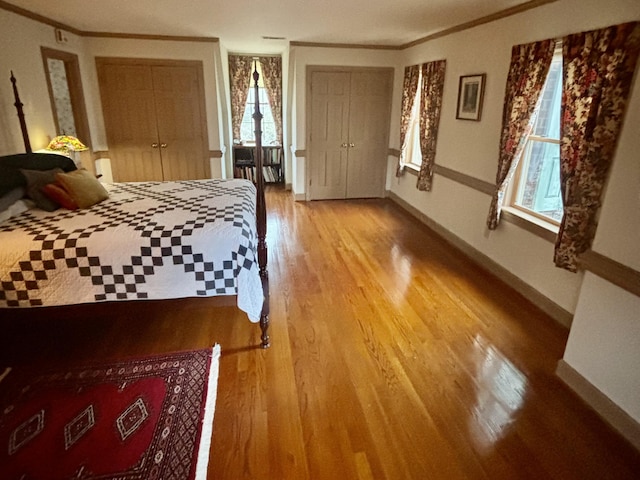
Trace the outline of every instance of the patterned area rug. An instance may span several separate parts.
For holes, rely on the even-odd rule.
[[[35,375],[15,370],[9,372],[0,382],[0,478],[8,480],[49,479],[173,479],[178,480],[206,478],[216,394],[220,348],[216,346],[211,350],[190,351],[86,366],[59,371],[40,372]]]

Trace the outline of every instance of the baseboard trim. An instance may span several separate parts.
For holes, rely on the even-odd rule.
[[[558,363],[556,370],[556,375],[584,401],[592,408],[608,423],[626,439],[637,449],[640,450],[640,424],[636,421],[572,367],[562,359]]]
[[[428,227],[450,244],[469,257],[480,266],[502,280],[519,293],[524,296],[557,322],[566,328],[570,328],[573,318],[572,314],[545,296],[505,268],[501,266],[493,260],[433,220],[391,191],[387,191],[388,198]]]

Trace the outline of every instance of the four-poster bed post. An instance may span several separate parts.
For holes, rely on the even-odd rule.
[[[32,149],[30,143],[23,110],[23,105],[20,99],[19,94],[17,89],[16,80],[14,76],[13,71],[11,71],[10,79],[12,84],[15,102],[14,104],[17,110],[17,114],[19,118],[23,139],[25,147],[26,153],[32,153]]]
[[[260,320],[262,348],[268,348],[270,344],[268,332],[269,322],[269,285],[267,267],[266,223],[266,208],[264,188],[265,186],[263,170],[262,134],[261,121],[263,117],[260,111],[259,100],[259,88],[258,84],[259,76],[257,69],[256,61],[254,61],[254,72],[253,72],[255,100],[253,117],[254,122],[256,145],[255,163],[256,173],[255,177],[257,186],[256,216],[258,240],[257,249],[258,260],[260,276],[262,283],[264,294],[264,303]]]

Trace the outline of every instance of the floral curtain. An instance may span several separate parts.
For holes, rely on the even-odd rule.
[[[556,265],[571,271],[577,271],[576,258],[590,247],[596,228],[596,217],[607,176],[613,157],[627,104],[628,96],[640,49],[640,23],[635,22],[598,30],[571,35],[563,39],[563,83],[561,133],[561,181],[563,197],[564,213],[556,243],[554,259]]]
[[[403,88],[403,92],[401,110],[400,133],[400,138],[401,152],[396,175],[399,176],[403,174],[404,166],[404,161],[406,149],[406,136],[411,118],[411,114],[417,91],[420,75],[420,65],[405,66]]]
[[[236,55],[229,55],[230,97],[231,95],[231,109],[232,131],[234,141],[241,139],[241,125],[243,117],[250,86],[253,57]]]
[[[282,132],[282,61],[281,57],[259,57],[263,76],[263,80],[268,97],[271,110],[273,115],[276,132],[276,140],[281,146],[283,137]]]
[[[435,162],[436,146],[443,94],[446,65],[446,60],[441,60],[422,64],[422,82],[420,122],[420,143],[422,155],[422,160],[417,182],[417,189],[425,191],[431,191],[433,173]]]
[[[554,40],[547,40],[513,47],[510,68],[507,80],[500,144],[498,170],[496,177],[496,185],[487,221],[488,228],[492,230],[498,227],[506,187],[514,172],[525,145],[527,137],[531,130],[534,120],[533,115],[551,63],[555,46]]]

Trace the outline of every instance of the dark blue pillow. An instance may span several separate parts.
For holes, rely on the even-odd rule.
[[[26,178],[21,174],[20,169],[31,170],[50,170],[55,168],[59,168],[66,172],[72,171],[77,169],[75,163],[69,158],[65,156],[56,154],[34,153],[25,153],[0,157],[0,197],[13,190],[19,187],[26,187]]]

